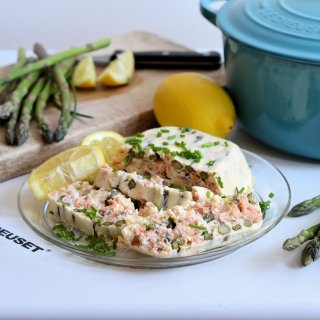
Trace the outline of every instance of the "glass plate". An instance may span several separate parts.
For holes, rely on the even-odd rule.
[[[254,188],[255,192],[255,196],[258,201],[264,200],[268,200],[271,192],[275,195],[271,200],[271,207],[267,212],[262,227],[245,237],[234,242],[228,243],[222,246],[191,255],[171,258],[159,258],[149,257],[129,250],[121,251],[118,255],[112,257],[99,253],[77,247],[54,236],[47,223],[46,214],[46,203],[37,201],[32,194],[26,180],[22,185],[18,195],[18,207],[21,215],[24,220],[31,228],[35,232],[45,239],[64,249],[81,256],[84,258],[111,265],[138,268],[163,268],[185,266],[204,262],[216,259],[231,253],[256,240],[263,236],[277,225],[286,214],[290,204],[291,193],[289,185],[283,174],[273,165],[269,162],[255,154],[245,150],[242,150],[250,167],[255,180]]]

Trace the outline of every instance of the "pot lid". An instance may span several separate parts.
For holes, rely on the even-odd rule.
[[[202,0],[201,5],[203,14],[220,28],[224,34],[247,45],[272,53],[286,57],[302,60],[320,62],[320,0],[230,0],[219,9],[221,10],[216,10],[211,6],[222,1],[220,0]]]

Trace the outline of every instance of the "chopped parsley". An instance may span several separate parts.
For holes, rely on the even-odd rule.
[[[208,229],[204,226],[193,224],[190,223],[189,226],[190,228],[199,229],[197,230],[202,230],[206,231]]]
[[[180,152],[179,151],[178,155],[188,160],[192,159],[196,162],[198,163],[202,159],[202,155],[200,151],[196,150],[192,152],[191,150],[184,150]]]
[[[55,236],[61,239],[63,239],[67,241],[78,241],[82,238],[81,236],[77,237],[76,236],[73,231],[69,230],[63,224],[59,224],[52,227],[52,231],[57,231],[53,234],[55,234]]]
[[[88,243],[86,244],[79,244],[78,246],[79,248],[90,249],[96,252],[103,253],[107,255],[108,256],[115,256],[117,247],[117,240],[113,241],[112,245],[109,245],[105,240],[103,235],[97,236],[88,235],[85,239]]]

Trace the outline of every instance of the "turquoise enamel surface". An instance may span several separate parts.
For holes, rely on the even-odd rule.
[[[209,4],[215,1],[201,0],[201,10],[205,17],[222,29],[224,34],[225,60],[227,79],[227,87],[236,105],[238,117],[245,129],[255,137],[267,144],[279,149],[295,154],[317,159],[320,159],[320,140],[319,136],[320,126],[320,19],[320,1],[306,0],[264,0],[230,1],[217,11]],[[299,31],[296,36],[292,30],[293,25],[289,28],[285,19],[281,19],[284,10],[295,22],[303,18],[304,24],[295,26]],[[281,13],[272,15],[273,19],[265,21],[261,24],[261,7]],[[256,30],[247,30],[249,23],[256,24]],[[242,18],[248,20],[241,23]],[[247,15],[251,11],[251,17]]]

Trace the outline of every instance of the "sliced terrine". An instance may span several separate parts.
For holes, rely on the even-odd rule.
[[[146,177],[139,175],[135,172],[131,173],[121,170],[116,170],[105,164],[99,171],[95,180],[94,185],[100,188],[103,188],[107,190],[117,189],[130,198],[142,202],[142,203],[151,202],[155,204],[159,208],[167,209],[177,205],[184,206],[190,202],[192,198],[191,192],[187,191],[182,191],[178,189],[162,185],[163,180],[158,177]]]
[[[68,225],[72,228],[88,235],[102,235],[116,239],[120,233],[121,226],[125,224],[128,216],[133,215],[136,210],[132,201],[117,190],[113,190],[107,191],[102,188],[97,188],[86,182],[76,182],[58,191],[50,193],[48,199],[48,211],[56,222],[61,222]]]
[[[193,186],[200,186],[205,187],[211,190],[216,194],[229,196],[235,194],[237,190],[243,190],[243,194],[252,192],[252,186],[253,180],[249,167],[241,150],[237,145],[229,141],[187,128],[169,127],[160,127],[162,128],[151,129],[132,137],[128,138],[115,159],[112,165],[114,168],[123,169],[129,172],[136,172],[142,175],[161,177],[167,185],[178,186],[186,186],[190,188]]]

